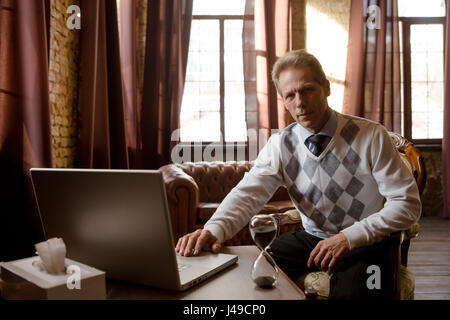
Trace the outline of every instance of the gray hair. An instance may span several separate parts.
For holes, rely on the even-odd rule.
[[[322,86],[326,85],[327,79],[325,74],[320,63],[315,56],[309,53],[304,49],[296,50],[287,53],[276,61],[273,67],[272,72],[272,79],[279,94],[283,96],[279,87],[279,77],[281,72],[291,67],[299,68],[306,67],[310,67],[313,73],[314,79]]]

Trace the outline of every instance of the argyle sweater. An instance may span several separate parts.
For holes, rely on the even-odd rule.
[[[318,157],[311,153],[302,141],[298,124],[294,123],[271,137],[256,159],[253,167],[227,196],[204,227],[217,237],[221,242],[230,238],[246,225],[252,216],[260,211],[264,205],[281,185],[286,187],[295,206],[300,213],[305,231],[321,238],[326,238],[341,232],[346,236],[351,249],[372,244],[379,241],[391,232],[407,228],[419,219],[421,211],[420,199],[416,183],[410,171],[401,159],[388,133],[382,125],[366,119],[344,115],[337,112],[337,127],[334,135],[325,149]]]

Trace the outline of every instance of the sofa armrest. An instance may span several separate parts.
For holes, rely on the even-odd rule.
[[[286,211],[282,213],[277,213],[271,214],[275,219],[277,223],[278,229],[277,233],[277,237],[285,232],[299,230],[297,229],[302,228],[302,224],[299,212],[295,209],[291,209]]]
[[[193,230],[197,220],[196,213],[199,201],[199,189],[193,178],[187,174],[179,167],[175,164],[170,164],[159,168],[163,175],[163,179],[165,184],[172,225],[173,236],[175,241],[180,237]]]

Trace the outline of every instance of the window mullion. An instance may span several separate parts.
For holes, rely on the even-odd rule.
[[[404,82],[404,134],[406,138],[412,141],[412,121],[411,94],[411,59],[410,36],[410,23],[405,21],[403,24],[403,50]]]
[[[225,141],[225,134],[224,101],[225,94],[224,67],[224,20],[225,19],[221,18],[219,19],[220,25],[220,126],[221,136],[220,141],[223,142]]]

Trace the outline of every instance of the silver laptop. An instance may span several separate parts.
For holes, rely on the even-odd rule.
[[[226,254],[214,254],[206,252],[196,257],[182,257],[175,252],[175,248],[162,173],[154,170],[107,170],[85,169],[45,169],[31,168],[31,177],[43,227],[46,238],[62,237],[67,247],[67,257],[105,271],[107,277],[172,290],[184,290],[220,271],[236,262],[238,256]]]

